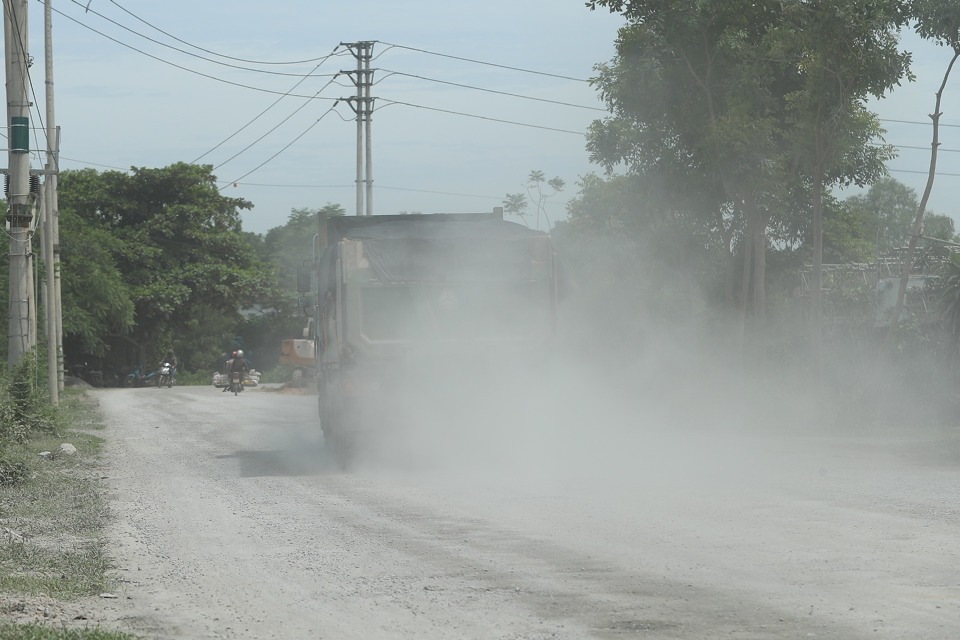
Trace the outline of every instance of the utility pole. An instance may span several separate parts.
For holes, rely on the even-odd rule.
[[[3,0],[4,16],[4,31],[9,149],[8,153],[7,188],[9,236],[9,303],[8,326],[8,369],[12,369],[19,363],[30,348],[30,309],[33,292],[30,286],[30,273],[32,202],[29,150],[30,124],[29,118],[28,73],[29,65],[27,19],[27,0]]]
[[[44,0],[46,115],[46,158],[43,196],[45,213],[43,226],[45,275],[45,309],[49,395],[51,403],[58,404],[59,394],[63,387],[62,319],[60,289],[60,258],[57,181],[59,166],[59,130],[55,125],[52,34],[52,13],[51,0]]]
[[[355,112],[357,125],[356,205],[356,215],[373,215],[372,174],[372,156],[371,125],[374,99],[371,95],[373,72],[370,66],[375,41],[361,41],[354,43],[339,43],[343,46],[347,47],[357,60],[357,69],[349,71],[345,70],[340,73],[350,76],[353,80],[358,91],[355,97],[345,99]],[[364,194],[365,194],[366,207],[364,211]]]

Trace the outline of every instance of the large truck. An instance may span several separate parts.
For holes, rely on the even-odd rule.
[[[322,217],[315,243],[312,275],[299,277],[302,295],[312,303],[313,319],[309,324],[314,342],[320,423],[325,442],[341,465],[348,465],[367,438],[395,430],[409,413],[403,408],[428,406],[436,397],[461,379],[465,385],[497,375],[497,368],[521,361],[530,362],[545,356],[555,330],[557,299],[557,270],[551,238],[548,233],[503,220],[501,207],[489,213],[340,216]]]

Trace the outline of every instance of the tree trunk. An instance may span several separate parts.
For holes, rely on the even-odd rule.
[[[746,205],[753,228],[752,238],[753,242],[753,274],[752,278],[753,292],[753,314],[754,328],[757,332],[762,334],[766,327],[765,277],[766,257],[766,228],[770,216],[760,211],[751,193],[746,198]]]
[[[750,299],[750,290],[752,266],[754,253],[754,236],[753,231],[754,221],[752,216],[745,212],[746,227],[742,239],[742,258],[740,292],[738,303],[738,345],[742,349],[745,344],[745,329],[747,314],[747,309]]]
[[[812,189],[813,201],[813,244],[812,267],[810,298],[810,328],[811,346],[816,374],[819,378],[820,373],[821,357],[822,300],[821,295],[822,290],[823,224],[823,193],[824,187],[823,180],[822,155],[818,151],[816,164],[814,168]],[[819,135],[820,131],[818,126],[817,133],[817,145],[820,146]]]
[[[901,265],[901,269],[899,287],[895,305],[886,338],[888,345],[893,344],[903,307],[914,254],[922,231],[924,212],[934,183],[939,145],[938,137],[939,119],[942,114],[940,110],[942,95],[953,66],[960,56],[960,49],[956,49],[953,57],[948,65],[941,84],[936,94],[934,114],[929,114],[933,124],[933,129],[930,160],[927,180],[923,194],[916,213],[906,255]]]

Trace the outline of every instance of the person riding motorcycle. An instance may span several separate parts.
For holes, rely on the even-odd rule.
[[[159,362],[159,369],[162,369],[168,362],[170,366],[170,379],[174,381],[177,368],[177,359],[172,349],[168,349],[163,357]],[[157,385],[160,386],[160,376],[157,376]]]
[[[249,367],[245,359],[243,350],[238,350],[231,362],[230,367],[230,372],[238,372],[245,375],[249,370]]]
[[[232,386],[233,374],[239,374],[239,383],[242,385],[244,379],[249,369],[249,367],[244,357],[244,353],[242,350],[238,350],[234,353],[234,357],[228,362],[228,373],[230,376],[230,383]]]

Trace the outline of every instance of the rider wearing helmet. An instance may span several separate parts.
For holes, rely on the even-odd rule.
[[[234,356],[229,365],[230,373],[239,372],[241,376],[245,375],[249,368],[244,357],[244,353],[241,349],[235,352]]]
[[[159,368],[162,370],[165,365],[169,364],[170,368],[170,374],[171,379],[175,379],[177,367],[177,359],[172,349],[168,349],[159,362]],[[157,378],[157,386],[160,386],[160,375]]]

